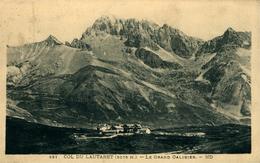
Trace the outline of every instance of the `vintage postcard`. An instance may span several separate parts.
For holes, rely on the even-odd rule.
[[[259,49],[260,45],[260,1],[224,1],[200,0],[194,1],[146,0],[140,1],[120,0],[48,0],[44,1],[28,0],[0,1],[1,56],[0,63],[1,144],[1,163],[38,162],[143,162],[228,162],[260,163],[259,137],[259,94],[260,76],[258,72],[260,65]]]

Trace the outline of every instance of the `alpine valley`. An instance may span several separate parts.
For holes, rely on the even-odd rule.
[[[250,66],[251,32],[242,32],[229,28],[221,35],[207,41],[187,35],[181,31],[166,24],[161,26],[147,20],[121,19],[109,16],[102,16],[95,21],[91,27],[87,28],[80,38],[76,38],[71,42],[63,43],[51,35],[43,41],[17,46],[7,46],[7,119],[14,119],[35,125],[37,124],[57,128],[85,128],[92,129],[100,124],[125,123],[137,123],[148,126],[152,129],[181,127],[220,126],[229,124],[245,126],[250,126],[251,118],[251,89]]]

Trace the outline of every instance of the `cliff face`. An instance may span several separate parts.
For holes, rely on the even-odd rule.
[[[140,21],[133,19],[118,19],[110,17],[101,17],[95,21],[93,25],[85,31],[80,39],[75,39],[70,43],[63,44],[52,35],[43,41],[16,47],[9,47],[7,53],[8,57],[7,74],[8,97],[9,101],[8,110],[8,115],[22,118],[30,121],[57,126],[76,126],[83,127],[97,123],[110,122],[138,122],[158,127],[162,127],[196,125],[234,123],[248,123],[250,119],[251,101],[250,82],[250,56],[251,34],[247,32],[237,32],[230,28],[223,35],[207,41],[188,36],[182,32],[167,25],[160,26],[145,20]]]

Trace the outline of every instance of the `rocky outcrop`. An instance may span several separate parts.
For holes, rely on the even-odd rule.
[[[88,44],[82,41],[83,40],[74,39],[69,45],[74,48],[78,48],[84,50],[91,50],[91,46]]]
[[[148,50],[144,48],[140,48],[136,50],[135,55],[138,58],[144,62],[144,63],[153,68],[167,68],[178,69],[182,67],[182,66],[177,63],[169,62],[163,60],[155,53],[150,50]]]
[[[188,58],[192,56],[193,52],[194,54],[203,42],[201,39],[199,39],[185,35],[184,33],[179,30],[173,28],[166,24],[165,24],[157,30],[159,31],[157,32],[156,32],[155,36],[157,44],[168,51],[173,52],[180,56],[184,58]]]

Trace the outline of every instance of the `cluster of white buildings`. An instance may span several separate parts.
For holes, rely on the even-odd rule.
[[[151,132],[151,130],[147,127],[143,127],[139,124],[118,124],[114,125],[106,124],[102,124],[97,127],[97,130],[102,134],[110,134],[127,133],[144,134],[150,134]]]

